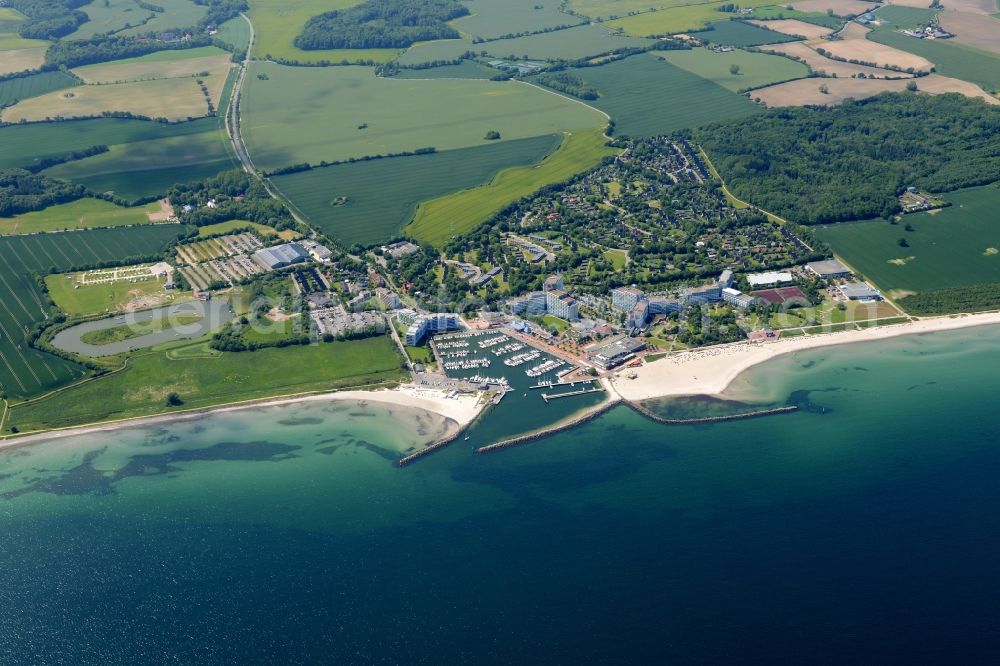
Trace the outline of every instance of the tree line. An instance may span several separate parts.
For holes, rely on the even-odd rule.
[[[0,169],[0,217],[9,217],[28,212],[41,210],[52,205],[71,202],[86,195],[86,187],[57,180],[22,169]]]
[[[78,8],[88,4],[89,0],[8,0],[6,4],[28,17],[18,26],[18,34],[25,39],[57,39],[73,33],[78,27],[89,20],[89,16]]]

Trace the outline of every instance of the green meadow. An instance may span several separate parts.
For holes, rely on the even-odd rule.
[[[89,17],[89,21],[82,24],[72,33],[65,38],[69,40],[84,40],[99,34],[120,31],[127,25],[135,26],[153,18],[155,13],[147,9],[141,9],[134,0],[95,0],[83,6],[81,10]]]
[[[879,8],[875,13],[878,18],[887,21],[895,27],[900,28],[914,27],[920,25],[927,25],[935,16],[938,12],[927,7],[914,7],[899,5],[886,5]]]
[[[777,19],[795,19],[837,30],[845,23],[844,19],[817,12],[809,12],[792,9],[787,5],[769,5],[754,8],[751,18],[764,20]]]
[[[560,144],[560,135],[549,135],[424,155],[390,158],[330,166],[270,179],[278,189],[307,220],[346,246],[356,244],[369,245],[398,237],[403,228],[412,218],[420,202],[488,182],[502,169],[518,165],[529,165],[539,162]]]
[[[609,114],[615,122],[615,133],[639,137],[663,134],[716,121],[738,118],[760,113],[762,109],[751,101],[709,80],[685,70],[651,54],[643,54],[605,65],[574,70],[573,74],[590,83],[600,91],[601,97],[591,103]]]
[[[147,22],[140,26],[133,24],[133,27],[122,30],[119,34],[133,36],[142,35],[152,32],[160,32],[195,26],[203,19],[207,12],[206,6],[202,4],[196,4],[190,0],[156,0],[151,3],[165,10],[157,13]],[[95,0],[94,5],[104,0]]]
[[[727,89],[735,92],[808,76],[810,70],[806,65],[781,56],[737,50],[726,53],[718,53],[702,47],[686,51],[667,51],[656,54],[671,64],[718,84]],[[740,70],[735,74],[730,70],[734,65]]]
[[[107,227],[139,225],[150,223],[147,213],[159,210],[159,204],[155,202],[142,207],[128,208],[98,199],[84,198],[70,203],[52,206],[41,211],[27,213],[9,218],[0,218],[0,235],[7,235]]]
[[[719,10],[725,4],[737,4],[741,7],[752,8],[773,4],[773,0],[744,0],[738,3],[733,3],[726,0],[717,0],[700,4],[685,4],[681,6],[672,6],[662,9],[608,21],[607,25],[614,28],[622,29],[626,34],[634,36],[654,36],[698,30],[727,16]],[[617,16],[624,16],[620,12]]]
[[[219,26],[216,38],[222,42],[231,46],[241,52],[246,50],[249,45],[250,35],[250,27],[246,20],[241,17],[237,17],[227,21]]]
[[[583,104],[524,83],[450,79],[418,80],[377,78],[368,67],[295,68],[268,63],[254,63],[244,94],[243,137],[257,167],[268,169],[305,162],[315,164],[375,155],[386,155],[428,147],[444,150],[488,144],[485,134],[498,130],[503,140],[523,138],[604,125],[604,115]]]
[[[957,191],[944,196],[953,205],[941,210],[907,215],[896,225],[880,220],[815,227],[815,233],[830,245],[836,253],[886,291],[900,290],[917,292],[1000,281],[1000,228],[997,224],[997,212],[1000,208],[1000,188],[990,186]],[[908,247],[900,247],[900,238],[907,240]],[[905,231],[906,224],[912,225],[913,231]]]
[[[356,341],[328,343],[244,352],[229,352],[213,357],[200,353],[192,356],[154,350],[134,355],[125,369],[68,389],[49,398],[13,407],[8,422],[24,432],[43,428],[62,427],[159,413],[164,411],[166,395],[175,391],[184,402],[183,409],[196,408],[281,395],[328,390],[400,381],[405,377],[401,370],[402,361],[388,335]]]

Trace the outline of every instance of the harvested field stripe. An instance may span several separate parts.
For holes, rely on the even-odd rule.
[[[2,272],[0,272],[0,280],[9,292],[11,297],[15,300],[29,318],[33,317],[32,313],[24,305],[18,296],[17,291],[13,289],[7,281]]]
[[[2,359],[9,372],[20,387],[22,392],[28,392],[27,388],[21,380],[20,373],[16,372],[12,365],[0,348],[0,359]]]
[[[40,379],[25,356],[21,348],[21,344],[19,343],[12,346],[18,357],[39,386],[43,385]],[[4,325],[0,322],[0,328],[3,332],[4,336],[11,340],[15,340],[18,338],[12,338]]]

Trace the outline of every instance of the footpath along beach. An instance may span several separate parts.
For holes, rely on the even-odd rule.
[[[674,396],[721,394],[740,374],[749,368],[784,354],[835,345],[859,343],[881,340],[899,336],[938,332],[978,326],[1000,324],[1000,312],[929,318],[902,324],[782,339],[772,342],[743,342],[677,353],[634,369],[635,379],[618,379],[613,384],[623,399],[634,401]]]

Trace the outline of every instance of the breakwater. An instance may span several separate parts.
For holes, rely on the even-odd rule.
[[[750,419],[798,411],[798,406],[787,406],[764,409],[734,414],[686,419],[669,419],[661,416],[650,410],[639,403],[630,401],[623,402],[634,411],[654,422],[666,425],[689,425],[706,424],[729,421],[745,420]]]
[[[563,431],[568,430],[592,421],[620,404],[622,399],[612,399],[576,417],[559,424],[530,433],[506,439],[496,443],[474,449],[474,454],[488,453],[538,440]]]

